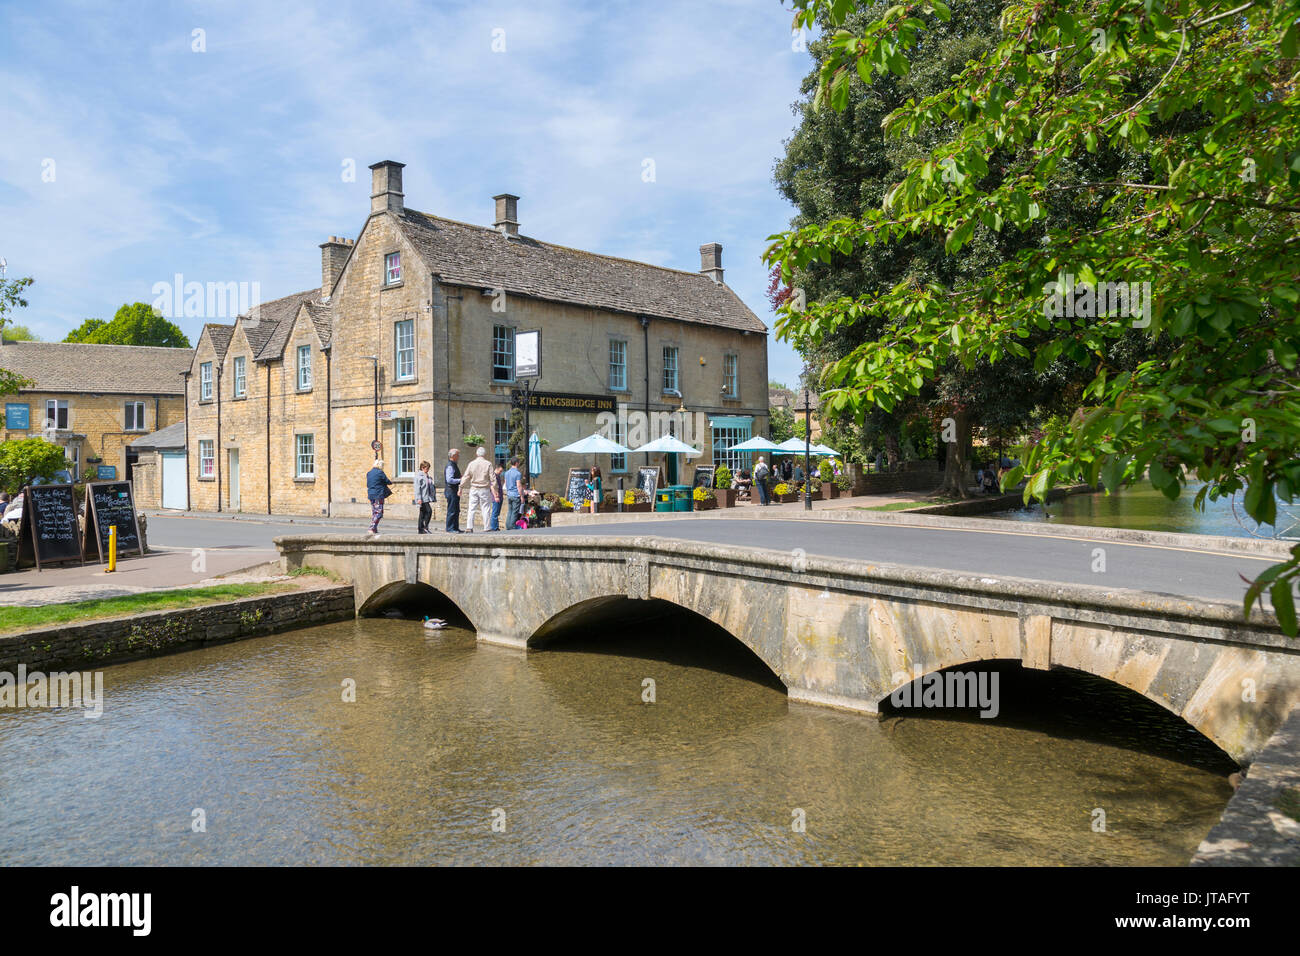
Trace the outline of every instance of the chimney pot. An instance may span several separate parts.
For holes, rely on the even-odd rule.
[[[508,236],[518,237],[519,231],[517,204],[520,197],[512,194],[499,194],[494,197],[496,214],[494,228]]]
[[[721,284],[723,280],[723,271],[721,262],[722,246],[718,243],[708,243],[700,246],[701,262],[700,272],[709,276],[715,282]]]
[[[372,171],[372,213],[388,211],[400,216],[404,208],[404,196],[402,190],[402,171],[404,164],[393,161],[382,161],[369,167]]]

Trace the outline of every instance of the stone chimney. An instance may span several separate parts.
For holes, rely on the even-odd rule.
[[[321,244],[322,256],[322,277],[321,296],[322,300],[328,299],[354,245],[354,241],[343,237],[331,236],[326,243]]]
[[[709,276],[716,283],[722,284],[723,280],[723,272],[721,261],[722,246],[717,243],[711,243],[700,246],[701,262],[700,272]]]
[[[517,208],[519,197],[511,194],[501,194],[493,197],[496,204],[496,220],[493,227],[507,236],[515,237],[519,236],[519,226]]]
[[[369,167],[372,171],[372,214],[386,210],[398,215],[402,214],[404,207],[404,198],[402,190],[402,171],[404,164],[392,161],[382,161]]]

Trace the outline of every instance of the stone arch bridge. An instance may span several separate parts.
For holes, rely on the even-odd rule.
[[[359,616],[433,588],[454,603],[471,622],[481,642],[526,648],[543,640],[577,615],[658,601],[684,608],[717,624],[760,657],[797,701],[871,713],[897,688],[926,673],[979,661],[1015,660],[1030,668],[1073,668],[1116,682],[1178,714],[1235,759],[1247,763],[1300,699],[1300,643],[1284,637],[1269,613],[1243,620],[1240,605],[1126,590],[978,575],[650,537],[502,534],[482,537],[311,535],[276,538],[286,568],[322,566],[352,581]]]

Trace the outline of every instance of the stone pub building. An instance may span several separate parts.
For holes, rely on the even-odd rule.
[[[554,451],[597,430],[633,446],[670,429],[704,451],[699,461],[746,467],[751,459],[729,447],[767,429],[767,328],[723,281],[720,244],[704,244],[697,274],[552,245],[521,233],[518,196],[497,194],[492,226],[471,225],[414,211],[405,205],[401,163],[386,161],[372,165],[371,209],[356,239],[333,237],[321,245],[322,286],[260,305],[230,325],[206,324],[185,377],[188,508],[199,510],[311,515],[368,515],[364,477],[380,440],[387,473],[397,482],[388,513],[398,519],[414,513],[409,494],[419,461],[430,460],[440,491],[447,448],[461,447],[463,465],[473,454],[464,437],[481,434],[493,457],[501,458],[510,442],[512,406],[522,385],[513,379],[515,334],[529,329],[541,332],[541,374],[534,382],[529,427],[548,442],[534,487],[562,492],[568,467],[598,463],[611,489],[624,474],[631,488],[644,455],[584,457]],[[676,462],[658,456],[668,479],[689,480],[690,464],[674,475]]]

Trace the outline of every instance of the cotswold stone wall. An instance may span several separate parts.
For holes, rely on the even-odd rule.
[[[0,671],[15,672],[20,663],[30,671],[81,669],[195,648],[351,618],[354,614],[353,588],[349,585],[241,599],[229,603],[153,612],[126,618],[71,625],[0,636]]]

